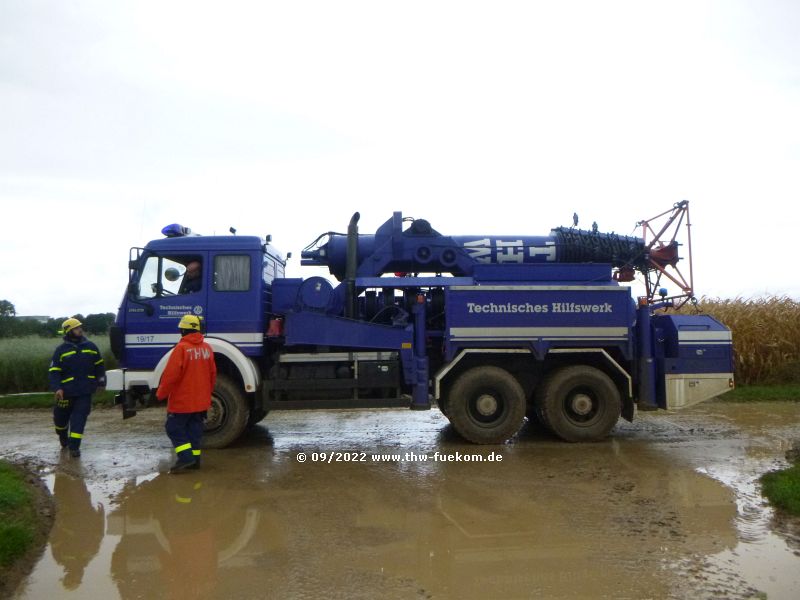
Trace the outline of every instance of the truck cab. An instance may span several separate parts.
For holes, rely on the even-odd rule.
[[[144,248],[131,248],[129,260],[129,282],[111,332],[111,347],[122,368],[109,372],[109,388],[127,392],[120,400],[124,402],[130,417],[135,413],[134,406],[156,389],[170,351],[180,338],[177,325],[182,315],[191,314],[201,317],[207,341],[214,349],[221,375],[229,377],[247,393],[254,393],[260,382],[258,363],[263,356],[267,314],[271,299],[273,280],[284,277],[285,259],[264,239],[253,236],[200,236],[167,234],[165,238],[149,242]]]

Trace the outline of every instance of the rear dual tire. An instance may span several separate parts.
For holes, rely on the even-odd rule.
[[[562,368],[548,375],[536,391],[534,409],[535,416],[549,429],[560,438],[571,442],[596,441],[607,437],[616,424],[621,414],[621,402],[619,390],[608,375],[596,368],[584,365],[576,365]]]

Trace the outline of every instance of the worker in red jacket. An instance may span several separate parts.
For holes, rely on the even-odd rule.
[[[216,381],[216,368],[213,351],[205,341],[202,333],[200,320],[196,315],[188,314],[183,316],[178,326],[182,337],[173,350],[161,379],[157,394],[159,400],[167,400],[167,418],[165,426],[166,432],[174,447],[177,459],[170,473],[199,468],[203,427],[206,411],[210,408],[212,392]]]

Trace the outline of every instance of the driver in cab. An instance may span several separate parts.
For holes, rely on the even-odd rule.
[[[202,282],[202,269],[200,261],[191,261],[186,265],[186,269],[179,290],[179,294],[186,294],[200,291]]]

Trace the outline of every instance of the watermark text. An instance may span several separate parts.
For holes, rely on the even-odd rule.
[[[359,451],[331,451],[329,452],[301,452],[297,454],[296,458],[299,463],[309,462],[320,463],[351,462],[392,463],[410,462],[421,463],[429,462],[433,463],[444,462],[500,462],[504,459],[502,454],[495,452],[491,452],[487,454],[454,452],[450,453],[437,452],[429,453],[419,453],[410,451],[395,453],[374,453]]]

